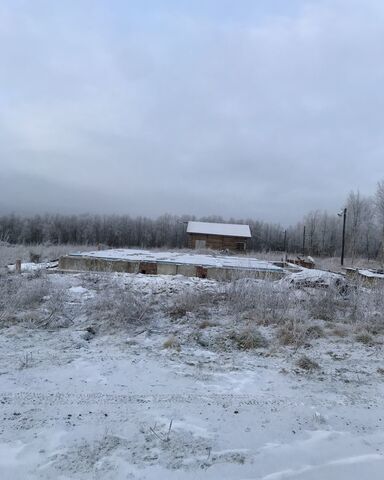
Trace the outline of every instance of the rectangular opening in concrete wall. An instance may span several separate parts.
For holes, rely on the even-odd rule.
[[[200,266],[196,266],[196,277],[201,278],[207,278],[207,268]]]
[[[139,272],[143,274],[157,275],[157,263],[149,262],[140,262],[139,268]]]

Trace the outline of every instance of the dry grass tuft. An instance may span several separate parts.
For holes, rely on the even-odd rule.
[[[374,340],[372,335],[370,333],[366,332],[361,332],[355,336],[356,341],[368,346],[372,346],[374,344]]]
[[[336,326],[331,330],[331,334],[338,337],[343,338],[347,337],[349,334],[349,332],[347,328],[342,326]]]
[[[180,305],[175,305],[171,307],[168,312],[170,317],[174,319],[179,319],[184,317],[187,313],[187,309],[184,307]]]
[[[325,337],[325,332],[321,326],[317,324],[312,324],[303,319],[302,320],[288,319],[277,329],[277,339],[280,345],[287,346],[292,346],[299,348],[311,340]]]
[[[208,292],[195,291],[191,290],[188,290],[178,295],[173,299],[173,303],[168,310],[168,313],[171,318],[176,319],[182,318],[190,312],[201,314],[207,313],[207,307],[211,307],[218,303],[218,298],[215,294]]]
[[[152,312],[153,304],[152,297],[145,297],[138,294],[128,286],[122,287],[115,285],[114,288],[103,290],[94,298],[90,300],[87,306],[88,312],[93,314],[97,323],[104,329],[117,329],[145,325],[150,321]]]
[[[316,325],[310,325],[305,331],[305,336],[309,339],[316,339],[323,338],[325,335],[325,333],[321,326],[314,324]]]
[[[298,347],[304,344],[306,339],[306,331],[301,322],[291,319],[289,319],[282,324],[277,330],[277,338],[280,345],[287,346],[292,345]]]
[[[333,287],[330,287],[322,291],[319,290],[316,296],[312,297],[308,306],[310,314],[315,319],[328,321],[332,321],[337,318],[339,305],[341,298],[339,293],[337,289]]]
[[[239,332],[235,331],[231,333],[230,337],[235,343],[238,349],[242,350],[246,350],[262,348],[266,348],[268,345],[268,341],[256,328],[252,327],[247,327]]]
[[[23,275],[13,275],[11,276],[0,276],[0,325],[5,324],[13,318],[15,318],[23,312],[33,310],[40,306],[49,292],[49,285],[46,278],[42,276],[38,277]]]
[[[213,327],[217,325],[216,323],[206,319],[206,320],[201,321],[198,325],[198,328],[201,329],[205,329],[211,327]]]
[[[318,363],[307,356],[303,355],[297,360],[296,365],[301,369],[308,371],[312,371],[320,369],[320,365]]]
[[[163,348],[165,349],[169,349],[180,350],[181,346],[179,341],[175,335],[172,335],[166,339],[163,344]]]

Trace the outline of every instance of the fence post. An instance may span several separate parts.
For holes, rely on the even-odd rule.
[[[20,274],[21,272],[21,260],[19,259],[17,259],[15,265],[15,272]]]

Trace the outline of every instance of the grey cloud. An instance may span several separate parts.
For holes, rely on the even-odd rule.
[[[289,11],[277,2],[274,10],[257,17],[255,8],[248,17],[240,5],[231,22],[230,7],[218,17],[208,9],[197,11],[169,3],[146,12],[137,4],[131,13],[136,21],[117,19],[119,10],[129,17],[126,5],[115,1],[115,15],[107,15],[102,23],[103,1],[88,19],[87,9],[70,2],[68,7],[53,7],[52,19],[40,12],[14,10],[10,1],[7,10],[15,28],[6,28],[0,20],[1,58],[0,89],[0,165],[4,172],[13,170],[78,190],[73,210],[82,204],[89,210],[84,191],[103,191],[108,198],[108,209],[134,214],[189,213],[200,215],[215,213],[228,217],[253,217],[284,222],[297,220],[309,209],[338,209],[350,189],[359,188],[364,193],[370,193],[383,175],[383,92],[384,68],[381,64],[384,41],[384,9],[380,1],[352,2],[338,1],[296,2],[294,10]],[[61,209],[63,190],[47,189],[45,199]],[[23,208],[22,202],[1,191],[0,200],[14,209]],[[71,12],[77,14],[71,24]]]

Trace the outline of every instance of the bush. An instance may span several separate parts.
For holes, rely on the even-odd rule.
[[[336,319],[338,314],[339,303],[342,301],[339,291],[334,287],[330,287],[323,290],[317,290],[315,295],[311,296],[309,303],[309,312],[311,316],[315,319],[323,320],[328,321],[332,321]]]
[[[325,336],[324,331],[321,327],[321,326],[314,324],[315,325],[310,325],[305,331],[305,336],[309,339],[317,339],[321,338]]]
[[[298,348],[304,344],[307,338],[307,330],[302,322],[292,319],[287,319],[277,330],[277,338],[280,344],[280,345],[287,346],[291,345]]]
[[[89,310],[94,312],[94,314],[104,327],[109,328],[124,328],[128,326],[136,326],[141,325],[147,322],[150,316],[152,309],[152,298],[146,299],[129,289],[124,289],[118,286],[114,286],[107,291],[103,291],[97,295],[94,299],[91,299],[88,305]]]
[[[172,304],[168,310],[168,314],[173,318],[176,319],[184,317],[188,312],[200,312],[207,306],[211,306],[217,303],[218,299],[217,294],[209,292],[203,291],[199,291],[187,290],[182,293],[177,295]]]
[[[279,322],[286,314],[290,302],[288,289],[274,282],[247,278],[243,278],[230,283],[227,292],[227,297],[232,311],[243,312],[251,310],[256,317],[261,320],[258,322],[266,324],[273,322]]]
[[[303,370],[312,371],[319,369],[320,369],[320,365],[315,361],[311,359],[307,356],[303,355],[297,360],[296,365]]]
[[[180,343],[176,336],[172,335],[167,339],[165,340],[163,344],[163,348],[167,349],[171,349],[180,350]]]
[[[277,330],[277,338],[280,344],[280,345],[287,346],[291,345],[298,348],[306,344],[308,341],[321,338],[325,336],[324,331],[320,325],[314,324],[310,324],[304,319],[292,319],[292,318],[285,321]]]
[[[366,345],[372,346],[374,343],[374,341],[372,335],[367,332],[361,332],[355,336],[356,341],[357,341]]]
[[[41,258],[41,254],[37,253],[31,251],[29,254],[30,258],[30,262],[37,264],[40,263]]]
[[[73,322],[73,318],[81,311],[77,312],[75,311],[81,307],[77,307],[72,303],[68,302],[68,294],[66,289],[61,287],[57,287],[50,290],[50,293],[44,304],[44,309],[45,315],[38,323],[38,327],[53,328],[64,328],[70,326]]]
[[[209,327],[213,327],[217,325],[218,324],[209,320],[205,319],[198,324],[198,328],[203,329],[205,329]]]
[[[336,327],[332,329],[331,333],[336,336],[343,338],[348,336],[349,332],[347,328],[344,326],[336,326]]]
[[[247,327],[240,331],[235,331],[229,336],[235,343],[238,349],[242,350],[246,350],[262,348],[266,348],[268,345],[268,341],[256,328],[252,327]]]
[[[3,320],[8,317],[20,313],[20,309],[31,309],[41,304],[44,298],[49,292],[49,286],[45,277],[39,277],[19,275],[14,275],[10,276],[0,276],[0,289],[1,293],[0,298],[0,320]]]

